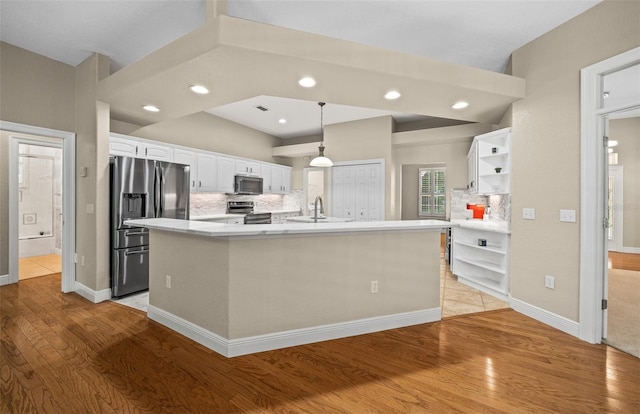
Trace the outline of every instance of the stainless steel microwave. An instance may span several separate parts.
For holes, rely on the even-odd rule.
[[[234,194],[245,195],[256,195],[263,194],[263,178],[254,176],[235,175],[234,184]]]

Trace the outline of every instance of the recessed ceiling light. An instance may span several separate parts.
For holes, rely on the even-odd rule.
[[[299,85],[308,88],[312,87],[316,85],[316,81],[313,78],[309,77],[305,77],[299,80]]]
[[[142,108],[147,111],[152,112],[159,112],[160,110],[159,108],[153,105],[144,105]]]
[[[616,140],[609,140],[608,143],[608,147],[614,147],[618,145],[618,141]]]
[[[452,108],[455,109],[463,109],[467,107],[468,107],[469,103],[464,101],[459,101],[452,105]]]
[[[400,92],[399,92],[395,90],[391,90],[384,95],[385,99],[389,100],[393,100],[397,99],[401,96]]]
[[[207,94],[209,93],[209,89],[204,86],[200,85],[192,85],[189,87],[192,92],[199,94]]]
[[[287,122],[287,120],[283,118],[282,118],[277,121],[281,124],[286,124]]]

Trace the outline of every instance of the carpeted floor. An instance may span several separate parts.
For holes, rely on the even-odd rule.
[[[636,271],[615,269],[609,269],[608,316],[608,335],[606,341],[609,345],[640,358],[640,272]]]

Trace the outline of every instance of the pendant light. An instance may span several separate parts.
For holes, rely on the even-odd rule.
[[[332,167],[333,163],[330,159],[324,156],[324,150],[325,148],[323,144],[324,133],[323,132],[323,108],[326,102],[317,102],[320,107],[320,111],[321,115],[320,119],[321,133],[321,142],[319,148],[319,155],[310,162],[310,166],[317,167]]]

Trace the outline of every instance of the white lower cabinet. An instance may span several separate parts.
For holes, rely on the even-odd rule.
[[[453,227],[452,232],[452,254],[451,269],[453,274],[457,276],[460,282],[492,295],[504,301],[508,301],[509,285],[509,253],[510,235],[506,233],[459,227]]]
[[[287,219],[292,217],[296,217],[300,215],[300,213],[298,212],[289,212],[285,213],[272,213],[271,223],[274,224],[284,224],[288,223]]]

